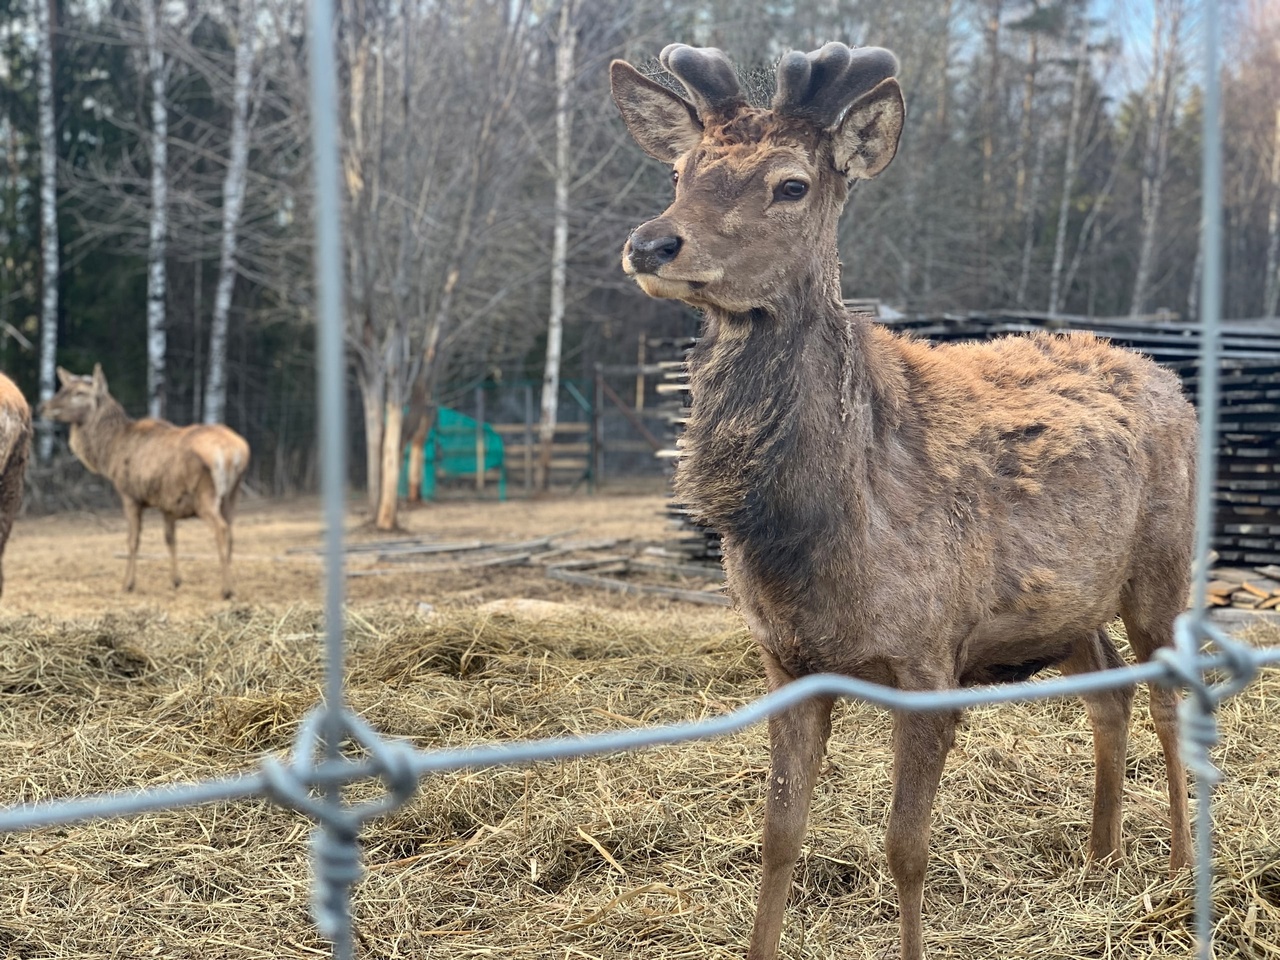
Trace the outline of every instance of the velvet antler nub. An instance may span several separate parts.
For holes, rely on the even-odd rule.
[[[898,60],[891,51],[877,47],[851,48],[840,42],[830,42],[818,50],[806,54],[793,50],[782,58],[777,69],[777,89],[772,105],[777,113],[808,119],[823,127],[834,127],[847,107],[898,71]]]
[[[729,113],[746,102],[736,72],[726,55],[716,47],[698,48],[676,43],[668,45],[661,51],[659,59],[663,67],[680,81],[686,89],[700,116],[707,117]]]

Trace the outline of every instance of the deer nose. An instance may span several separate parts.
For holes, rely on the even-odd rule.
[[[644,224],[630,236],[630,263],[637,272],[646,273],[655,273],[662,266],[674,260],[682,247],[682,239],[661,225],[654,229],[648,229],[652,224]]]

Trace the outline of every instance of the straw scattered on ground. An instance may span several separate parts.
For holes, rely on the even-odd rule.
[[[616,757],[433,777],[410,806],[371,825],[355,907],[362,955],[369,957],[729,958],[743,956],[754,910],[767,757],[764,729],[721,740]],[[252,603],[181,618],[144,607],[82,617],[8,613],[0,618],[0,742],[10,755],[0,780],[5,803],[212,776],[246,768],[268,751],[284,751],[320,688],[319,609],[309,601],[282,605]],[[1166,876],[1168,841],[1162,759],[1140,693],[1125,789],[1127,860],[1116,869],[1086,862],[1093,751],[1084,710],[1073,699],[969,711],[939,792],[926,894],[927,947],[934,958],[1189,958],[1192,878]],[[468,587],[422,617],[405,602],[372,601],[354,604],[350,626],[350,702],[371,724],[426,749],[697,719],[731,710],[763,692],[751,641],[731,612],[649,600],[613,603],[581,590],[558,594],[562,614],[536,619],[480,611],[478,601],[502,594],[491,581],[477,598]],[[262,799],[9,836],[0,849],[0,956],[30,958],[302,958],[328,955],[308,917],[307,821]],[[877,708],[840,706],[787,916],[784,957],[871,958],[896,942],[896,910],[881,847],[889,799],[889,720]],[[1218,958],[1280,959],[1280,673],[1272,671],[1224,707],[1218,760],[1228,774],[1216,797]],[[1255,629],[1252,643],[1280,643],[1280,631]]]

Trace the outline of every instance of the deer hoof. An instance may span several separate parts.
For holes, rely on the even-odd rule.
[[[133,582],[129,582],[123,585],[124,592],[129,593],[134,592],[135,585]]]
[[[182,583],[182,579],[174,577],[172,581],[172,586],[176,589],[180,587]]]
[[[231,588],[224,588],[222,592],[222,598],[225,600],[230,600],[233,598],[234,592]]]

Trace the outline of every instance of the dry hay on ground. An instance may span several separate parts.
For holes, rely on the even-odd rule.
[[[763,728],[722,740],[617,757],[433,778],[412,805],[372,825],[355,908],[363,957],[476,957],[693,958],[742,956],[753,912],[767,755]],[[940,788],[926,897],[927,941],[933,958],[1189,958],[1190,877],[1166,880],[1167,834],[1162,762],[1145,709],[1137,714],[1126,788],[1127,862],[1117,870],[1084,862],[1092,771],[1089,729],[1078,702],[1060,701],[971,711]],[[209,776],[249,766],[264,751],[283,750],[319,691],[318,612],[310,605],[277,612],[251,607],[182,622],[136,611],[93,621],[13,617],[0,621],[0,741],[7,751],[2,796],[8,802]],[[351,703],[369,721],[424,748],[594,731],[707,717],[736,707],[762,692],[749,638],[730,616],[587,610],[536,622],[447,609],[428,619],[370,606],[351,619]],[[0,854],[0,955],[27,958],[302,958],[328,955],[308,920],[307,823],[297,815],[255,800],[11,836]],[[784,932],[784,957],[869,958],[897,936],[893,892],[881,849],[889,792],[888,718],[877,709],[841,706]],[[1273,671],[1224,708],[1220,761],[1228,776],[1218,795],[1218,958],[1280,959],[1279,676]]]

